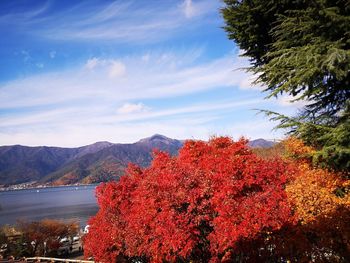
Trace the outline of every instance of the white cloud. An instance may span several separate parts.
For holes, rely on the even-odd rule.
[[[108,77],[112,79],[114,78],[118,78],[124,76],[126,73],[126,68],[125,64],[118,60],[112,59],[103,59],[95,57],[92,58],[87,60],[84,67],[89,70],[97,70],[100,75],[102,71],[103,72],[108,72]]]
[[[155,133],[161,133],[174,138],[190,138],[205,139],[221,130],[228,130],[224,128],[232,122],[222,125],[215,124],[211,122],[221,119],[225,113],[230,113],[233,109],[237,112],[248,107],[262,103],[262,100],[249,98],[236,101],[218,101],[210,103],[152,110],[141,103],[125,103],[117,109],[119,116],[109,110],[109,105],[90,106],[87,102],[86,107],[79,106],[43,111],[35,113],[28,112],[24,115],[0,117],[0,144],[50,145],[67,146],[78,146],[88,144],[100,140],[108,140],[114,142],[132,142],[143,137],[149,136]],[[243,135],[249,135],[249,130],[256,130],[256,124],[248,126],[246,130],[241,129]],[[228,134],[236,135],[237,131],[233,129]]]
[[[177,103],[172,106],[162,103],[163,99],[174,100],[179,96],[190,95],[194,97],[210,90],[239,90],[245,79],[251,77],[246,72],[234,69],[243,67],[248,63],[244,59],[236,58],[231,54],[212,61],[197,62],[198,52],[194,50],[182,53],[151,52],[147,64],[142,60],[140,55],[117,58],[92,58],[79,67],[61,72],[42,74],[13,81],[0,85],[0,144],[14,144],[76,146],[91,143],[98,140],[109,140],[113,142],[130,142],[157,132],[176,138],[194,138],[205,139],[221,130],[225,132],[232,123],[222,123],[223,115],[230,115],[231,111],[244,112],[248,108],[255,108],[265,102],[261,97],[252,96],[246,97],[238,96],[226,101],[211,101],[210,97],[194,102]],[[250,130],[258,129],[256,133],[262,132],[259,127],[249,126],[241,130],[243,135],[249,135]],[[110,69],[117,64],[115,75],[119,77],[110,78]],[[150,101],[158,101],[154,106]],[[226,134],[236,134],[232,130]],[[156,106],[158,102],[164,106]]]
[[[109,70],[109,77],[112,78],[116,78],[124,76],[126,72],[126,68],[124,64],[122,62],[118,61],[112,61]]]
[[[86,68],[91,70],[95,68],[100,62],[100,60],[98,58],[94,57],[92,58],[87,60],[86,64],[85,65]]]
[[[247,62],[239,58],[235,61],[233,56],[226,56],[215,60],[193,65],[191,56],[197,56],[196,51],[184,54],[173,54],[166,60],[160,59],[164,54],[152,55],[148,63],[142,63],[138,56],[116,59],[103,59],[95,58],[89,59],[82,68],[77,68],[61,72],[41,74],[9,82],[0,86],[0,109],[45,105],[52,105],[65,102],[70,103],[88,100],[110,102],[118,102],[143,99],[172,97],[225,87],[239,87],[244,79],[250,77],[246,72],[232,69],[243,67]],[[126,74],[126,68],[128,68],[128,74]]]
[[[126,103],[117,109],[117,112],[120,114],[125,114],[136,113],[148,111],[148,106],[147,108],[144,104],[140,103],[132,104],[134,103]]]
[[[84,127],[75,125],[58,128],[46,128],[26,129],[18,132],[4,133],[1,132],[0,141],[0,145],[9,145],[18,144],[34,146],[45,145],[49,146],[74,147],[90,144],[100,140],[105,140],[117,143],[132,143],[137,141],[142,138],[148,137],[154,134],[159,133],[173,138],[184,139],[191,138],[204,139],[208,139],[211,134],[205,126],[190,126],[186,123],[176,122],[171,121],[161,122],[147,122],[132,124],[125,124],[118,126],[86,126]]]
[[[191,22],[193,22],[193,19],[199,17],[208,16],[210,13],[215,12],[218,14],[218,10],[220,7],[220,2],[218,1],[197,0],[196,0],[184,0],[180,5],[180,9],[184,15],[187,19],[191,19]]]
[[[307,102],[304,100],[295,100],[298,98],[290,95],[282,94],[284,95],[279,95],[277,99],[277,103],[282,106],[289,107],[301,108],[307,105]]]
[[[0,128],[12,127],[21,126],[26,126],[26,127],[38,125],[48,124],[52,125],[54,122],[58,124],[67,119],[68,116],[73,116],[68,119],[71,121],[77,121],[80,119],[73,117],[78,111],[79,113],[79,108],[75,107],[70,107],[68,108],[56,109],[37,112],[32,112],[30,113],[12,116],[0,116]],[[82,112],[80,110],[80,115]]]
[[[183,4],[182,5],[183,11],[186,17],[189,18],[190,18],[195,15],[195,9],[192,3],[192,0],[184,0]]]
[[[133,143],[141,138],[148,137],[156,133],[163,134],[172,138],[183,139],[198,139],[207,140],[210,136],[215,135],[231,136],[236,139],[242,136],[244,136],[250,139],[263,138],[270,139],[283,137],[281,131],[277,132],[272,131],[274,124],[267,121],[262,118],[256,118],[249,120],[244,123],[237,121],[219,127],[210,123],[211,115],[206,113],[202,118],[202,122],[199,117],[175,118],[168,118],[164,120],[154,120],[135,122],[107,124],[93,123],[87,123],[83,124],[79,122],[63,126],[56,126],[40,125],[29,128],[25,127],[16,130],[0,131],[0,145],[5,145],[18,144],[34,146],[43,145],[48,145],[68,147],[75,147],[90,144],[102,140],[118,143]]]
[[[249,73],[246,73],[246,78],[243,78],[240,83],[239,86],[241,89],[246,90],[254,89],[262,91],[264,88],[264,86],[263,85],[254,83],[256,80],[257,78],[258,77]]]
[[[153,110],[142,103],[125,103],[117,109],[118,116],[112,109],[111,105],[102,105],[92,106],[88,104],[84,105],[65,107],[57,109],[34,112],[29,112],[24,114],[12,116],[0,116],[0,128],[17,127],[21,127],[40,126],[44,125],[51,126],[80,125],[84,126],[93,125],[97,126],[102,125],[107,125],[124,124],[130,122],[142,122],[147,120],[172,119],[178,118],[182,119],[191,118],[196,115],[196,120],[204,118],[212,119],[220,118],[221,114],[232,111],[234,109],[241,109],[258,105],[264,102],[262,99],[247,98],[237,101],[220,101],[213,103],[205,103],[186,106],[169,108],[158,110]]]

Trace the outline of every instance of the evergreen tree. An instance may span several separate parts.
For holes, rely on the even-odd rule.
[[[308,102],[297,117],[288,117],[272,112],[266,112],[273,115],[273,119],[281,121],[279,127],[290,128],[290,132],[299,137],[318,150],[313,157],[315,162],[337,170],[349,171],[350,165],[350,133],[349,129],[350,101],[350,1],[345,0],[224,0],[226,6],[221,10],[226,24],[225,29],[230,39],[234,40],[250,59],[251,63],[250,71],[258,75],[257,81],[266,85],[267,98],[284,94],[294,97],[293,101],[302,100]]]

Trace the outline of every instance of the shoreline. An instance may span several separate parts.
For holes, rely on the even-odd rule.
[[[0,188],[0,192],[18,191],[27,190],[37,190],[49,188],[53,188],[68,187],[73,187],[90,186],[96,186],[100,184],[101,183],[96,183],[92,184],[78,184],[60,185],[51,185],[39,186],[27,187],[11,189],[11,187],[5,188]]]

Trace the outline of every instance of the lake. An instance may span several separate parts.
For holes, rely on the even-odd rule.
[[[95,189],[96,185],[91,185],[87,186],[72,186],[32,189],[8,191],[0,192],[0,226],[6,224],[14,225],[17,220],[36,221],[46,218],[64,220],[64,221],[75,220],[79,222],[82,228],[87,222],[87,221],[91,216],[95,215],[98,210],[95,195]]]

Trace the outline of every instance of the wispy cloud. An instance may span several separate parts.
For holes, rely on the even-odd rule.
[[[62,72],[41,74],[9,82],[0,87],[0,109],[48,105],[66,102],[77,103],[82,100],[104,101],[117,103],[124,101],[171,97],[225,87],[242,87],[250,76],[242,70],[233,70],[244,66],[247,62],[239,58],[235,61],[229,56],[203,63],[183,63],[183,61],[192,61],[181,54],[166,55],[162,54],[152,54],[146,62],[141,56],[107,59],[94,58],[90,59],[82,66]],[[192,56],[189,52],[187,56]],[[197,56],[195,51],[193,55]]]
[[[142,103],[126,103],[117,109],[117,113],[122,114],[129,114],[136,113],[145,112],[149,110],[149,108]]]
[[[22,5],[9,3],[0,15],[0,30],[10,37],[5,40],[3,56],[3,77],[0,81],[0,144],[12,144],[77,146],[101,140],[109,140],[113,142],[131,142],[154,133],[161,133],[176,138],[192,138],[206,139],[212,134],[244,135],[252,137],[260,133],[269,134],[268,125],[261,124],[262,116],[257,117],[248,109],[264,107],[266,103],[260,93],[261,87],[252,85],[253,76],[242,69],[249,65],[248,59],[237,56],[237,49],[234,53],[220,27],[223,22],[218,11],[222,2],[213,0],[143,1],[124,0],[108,1],[70,1],[48,0]],[[283,101],[274,101],[273,105],[278,108],[291,108]],[[11,43],[18,43],[13,48]]]
[[[174,106],[155,106],[148,103],[149,100],[160,102],[164,99],[173,99],[188,94],[196,95],[210,90],[235,89],[245,88],[246,79],[251,76],[242,70],[237,70],[246,66],[247,60],[240,58],[232,59],[233,53],[211,61],[199,62],[201,51],[195,50],[190,52],[178,53],[146,52],[147,60],[144,54],[115,58],[104,58],[92,57],[78,67],[62,72],[41,74],[9,82],[0,87],[0,142],[23,142],[32,136],[31,145],[50,144],[49,139],[54,138],[60,145],[71,146],[90,143],[101,138],[113,141],[132,141],[135,137],[136,132],[130,132],[131,126],[138,130],[138,137],[157,132],[180,138],[195,136],[202,138],[212,135],[218,129],[216,122],[231,112],[255,108],[264,102],[261,97],[251,96],[211,102],[210,97],[195,103],[189,102]],[[75,143],[61,135],[70,133],[76,139]],[[87,134],[79,137],[75,133]],[[109,130],[119,131],[112,134]],[[84,127],[86,132],[82,131],[80,127]]]
[[[195,15],[195,10],[194,8],[191,0],[185,0],[182,5],[183,6],[183,10],[185,14],[186,17],[189,18]]]
[[[95,57],[92,58],[87,60],[85,64],[85,67],[90,70],[92,70],[100,64],[102,63],[101,60]],[[104,65],[104,62],[103,63]]]
[[[237,138],[243,135],[250,138],[256,138],[260,137],[271,138],[271,133],[269,133],[273,126],[272,124],[255,117],[242,123],[239,121],[232,122],[225,126],[218,127],[215,123],[216,120],[220,119],[225,112],[234,110],[238,113],[248,106],[259,105],[257,100],[249,100],[238,102],[229,102],[206,104],[162,110],[149,110],[146,112],[135,112],[126,115],[120,113],[107,116],[103,108],[94,108],[91,112],[87,111],[83,112],[75,107],[71,108],[58,110],[54,110],[44,113],[39,113],[30,117],[4,118],[0,118],[0,144],[15,144],[40,145],[79,146],[95,142],[102,139],[114,142],[133,142],[143,137],[146,137],[156,133],[160,133],[174,138],[185,139],[191,138],[202,139],[207,139],[213,135],[229,135]]]
[[[179,118],[186,119],[194,116],[198,117],[203,116],[212,116],[200,123],[207,122],[212,118],[217,119],[221,114],[235,110],[262,104],[262,100],[251,98],[247,98],[239,101],[222,101],[214,103],[207,103],[162,109],[152,109],[143,103],[124,103],[115,111],[109,107],[105,107],[101,105],[90,107],[81,107],[76,106],[62,107],[57,109],[34,112],[29,112],[22,114],[12,115],[0,117],[0,128],[19,127],[47,126],[56,127],[74,125],[90,126],[112,125],[142,122],[151,120],[168,119],[174,119]]]
[[[45,14],[48,10],[50,6],[50,1],[43,1],[42,4],[38,6],[36,5],[28,10],[15,10],[15,9],[11,12],[0,15],[0,23],[3,25],[14,25],[22,29],[28,24],[24,24],[26,23],[30,23],[39,19],[39,17]]]
[[[108,76],[111,78],[116,78],[124,76],[126,73],[126,67],[123,62],[119,61],[115,59],[101,59],[94,57],[92,58],[87,60],[84,67],[91,71],[93,71],[98,68],[101,70],[101,68],[108,71]]]
[[[211,9],[216,9],[212,7],[218,7],[218,5],[213,5],[212,0],[211,4],[209,1],[200,1],[184,0],[182,4],[181,2],[180,8],[181,7],[183,12],[185,15],[185,17],[189,19],[197,16],[201,16],[206,14]]]
[[[295,107],[302,108],[308,104],[307,101],[303,100],[296,100],[299,98],[291,95],[282,94],[284,95],[280,95],[277,99],[277,103],[282,106],[289,107]]]
[[[13,25],[27,34],[34,34],[40,37],[63,40],[93,40],[127,42],[152,41],[169,37],[180,29],[186,31],[197,27],[200,18],[200,24],[204,24],[206,20],[211,23],[215,21],[218,23],[217,15],[218,1],[204,0],[192,1],[186,0],[182,3],[177,5],[175,1],[171,4],[161,1],[157,1],[152,4],[146,5],[136,1],[117,1],[110,3],[95,5],[88,3],[80,3],[77,8],[71,7],[67,10],[63,10],[59,12],[53,13],[48,10],[49,1],[41,7],[30,11],[22,15],[15,13],[11,13],[1,17],[0,20]],[[217,17],[214,21],[213,17]]]

